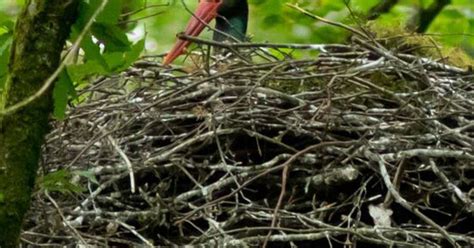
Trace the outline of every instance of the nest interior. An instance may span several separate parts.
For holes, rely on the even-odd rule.
[[[197,245],[225,247],[273,246],[280,247],[339,247],[346,246],[375,247],[464,246],[473,245],[474,113],[474,77],[472,71],[448,65],[438,60],[388,48],[376,40],[354,39],[351,44],[331,44],[305,47],[319,50],[319,54],[303,60],[288,59],[293,48],[245,47],[245,56],[196,63],[195,68],[165,67],[151,58],[138,62],[123,74],[97,79],[79,93],[79,104],[70,108],[67,120],[53,123],[54,128],[47,138],[39,183],[22,236],[22,243],[29,245],[145,246]]]

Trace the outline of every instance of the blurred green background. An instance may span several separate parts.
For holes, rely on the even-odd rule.
[[[249,0],[250,6],[250,15],[249,34],[254,42],[320,43],[342,42],[346,37],[344,31],[333,26],[318,22],[288,7],[286,3],[296,4],[315,14],[330,20],[342,22],[354,25],[361,25],[364,21],[364,15],[380,0],[358,0],[346,1],[357,18],[350,14],[344,0]],[[133,0],[133,4],[145,4],[150,7],[132,16],[130,20],[140,20],[131,32],[131,37],[138,37],[147,34],[147,41],[146,48],[149,53],[163,53],[170,49],[175,39],[175,34],[183,30],[190,16],[182,4],[186,4],[193,11],[198,0]],[[452,0],[451,4],[445,7],[442,12],[438,15],[426,33],[431,34],[446,47],[459,47],[474,57],[474,0]],[[417,8],[429,6],[434,0],[401,0],[390,12],[377,19],[376,23],[388,28],[394,28],[402,26],[416,12]],[[13,20],[18,13],[21,6],[25,0],[11,0],[7,1],[0,1],[0,24],[7,20]],[[211,32],[205,32],[203,37],[210,37]]]

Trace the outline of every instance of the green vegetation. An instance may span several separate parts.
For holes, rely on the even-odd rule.
[[[321,0],[317,1],[309,0],[250,0],[250,18],[249,33],[253,41],[260,42],[322,43],[343,41],[345,37],[344,31],[322,23],[315,23],[312,19],[306,18],[299,13],[287,7],[285,3],[297,3],[302,7],[315,14],[328,19],[357,25],[363,23],[364,17],[373,6],[379,2],[378,0],[353,0],[349,3],[356,18],[352,17],[343,0]],[[175,38],[175,34],[183,29],[190,15],[179,0],[146,0],[149,8],[130,17],[129,21],[145,19],[144,24],[140,24],[141,29],[135,29],[135,34],[147,33],[147,49],[153,53],[162,53],[169,50]],[[429,27],[426,33],[433,34],[435,38],[441,40],[443,44],[453,47],[461,47],[470,54],[474,56],[474,6],[471,0],[453,0],[451,4],[445,7]],[[390,12],[380,16],[376,21],[386,27],[393,27],[402,26],[419,7],[425,7],[431,4],[433,0],[402,0],[393,7]],[[18,10],[18,4],[24,1],[0,1],[0,24],[6,20],[13,20]],[[197,4],[197,0],[185,0],[187,7],[192,11]],[[143,0],[134,0],[135,8],[144,2]],[[118,16],[110,19],[102,18],[97,22],[110,21]],[[211,37],[211,32],[207,32],[206,37]],[[117,7],[116,0],[110,2]]]

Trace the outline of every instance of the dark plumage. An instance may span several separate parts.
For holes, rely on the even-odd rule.
[[[217,13],[215,29],[218,30],[214,34],[213,39],[216,41],[220,41],[229,40],[228,34],[240,41],[244,41],[246,36],[247,27],[248,19],[248,5],[247,0],[224,0],[218,9]]]
[[[244,41],[246,36],[248,17],[248,5],[247,0],[201,0],[184,33],[191,36],[198,36],[205,26],[214,19],[216,19],[216,24],[213,39],[216,41],[236,40],[240,41]],[[171,51],[167,55],[164,60],[165,65],[170,63],[185,51],[186,47],[191,43],[189,41],[180,39],[175,44]]]

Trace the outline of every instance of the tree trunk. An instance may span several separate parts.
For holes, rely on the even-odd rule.
[[[418,33],[423,33],[428,29],[430,25],[433,21],[443,9],[447,5],[451,4],[451,0],[434,0],[428,8],[424,9],[420,9],[418,13],[417,13],[412,17],[410,19],[407,24],[407,29],[410,30],[416,31]]]
[[[44,136],[48,130],[48,121],[52,106],[51,92],[48,92],[29,105],[14,113],[0,118],[0,247],[17,247],[18,241],[24,216],[29,207],[31,193],[34,186],[40,155],[41,147],[44,141]],[[43,82],[52,74],[59,64],[62,50],[76,16],[79,0],[28,0],[16,23],[14,40],[11,48],[10,69],[10,78],[4,90],[3,102],[0,106],[10,106],[32,95],[41,87]]]
[[[378,18],[381,15],[385,13],[388,13],[398,2],[398,0],[384,0],[382,1],[381,1],[376,5],[369,10],[368,16],[368,20],[374,20]]]

